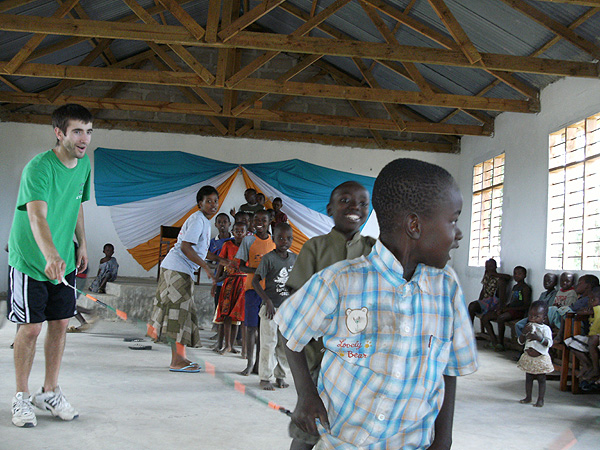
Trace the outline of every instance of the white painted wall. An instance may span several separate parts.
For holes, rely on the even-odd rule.
[[[474,165],[504,152],[506,156],[502,234],[501,239],[501,271],[512,274],[513,267],[520,264],[528,269],[528,283],[532,285],[535,300],[543,290],[542,282],[545,266],[548,166],[548,137],[550,133],[600,111],[600,81],[569,78],[560,80],[544,89],[541,96],[541,112],[535,115],[515,113],[505,113],[496,118],[494,138],[466,137],[462,139],[459,175],[459,183],[465,199],[461,222],[465,236],[462,244],[454,256],[454,266],[461,280],[467,300],[476,299],[480,292],[483,267],[468,267],[468,250],[469,218],[471,213],[472,171]]]
[[[401,157],[411,157],[442,165],[454,175],[458,174],[459,155],[346,148],[309,144],[212,137],[202,137],[190,135],[143,132],[132,132],[96,129],[89,150],[93,170],[93,150],[98,146],[118,149],[155,151],[177,150],[234,163],[266,162],[296,158],[319,165],[358,174],[375,177],[383,166],[392,160]],[[51,126],[8,123],[0,123],[0,178],[1,182],[0,199],[0,241],[3,248],[8,240],[21,172],[26,163],[36,154],[55,145]],[[108,242],[115,244],[115,254],[120,264],[120,276],[155,276],[156,269],[147,272],[132,258],[120,242],[112,224],[108,207],[98,207],[95,203],[94,191],[92,188],[92,199],[84,205],[90,262],[90,274],[96,273],[103,245]],[[243,183],[238,176],[231,200],[222,203],[221,210],[228,212],[231,206],[238,206],[243,202]],[[0,291],[5,291],[7,286],[7,255],[3,250],[0,254]]]

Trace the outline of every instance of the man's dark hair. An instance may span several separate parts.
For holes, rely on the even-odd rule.
[[[451,174],[440,166],[409,158],[400,158],[391,162],[384,167],[376,178],[373,189],[372,203],[376,214],[381,232],[393,232],[398,214],[403,213],[414,213],[425,216],[430,216],[445,196],[449,187],[456,184]]]
[[[225,217],[230,223],[231,221],[230,216],[226,213],[222,212],[222,213],[217,214],[216,218],[215,216],[215,221],[220,217]]]
[[[205,197],[213,194],[217,194],[218,197],[218,191],[212,186],[208,185],[206,186],[201,187],[197,194],[196,198],[196,202],[199,203],[204,200]]]
[[[289,223],[282,222],[274,224],[273,229],[273,234],[275,234],[275,232],[289,231],[293,232],[293,230]]]
[[[585,282],[591,286],[591,288],[594,288],[600,285],[600,282],[597,276],[590,274],[586,274],[582,276],[581,275],[580,280],[584,278],[584,282]]]
[[[59,128],[65,134],[67,131],[69,120],[78,120],[86,124],[93,121],[93,117],[90,111],[86,108],[78,104],[66,104],[53,111],[52,115],[52,124],[53,128]]]

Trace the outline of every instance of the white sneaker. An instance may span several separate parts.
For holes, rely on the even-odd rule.
[[[12,401],[12,422],[15,426],[22,427],[35,427],[37,423],[36,417],[32,405],[30,397],[25,393],[18,391]]]
[[[47,410],[51,412],[53,416],[58,417],[63,420],[68,421],[72,420],[78,417],[78,413],[70,404],[66,399],[59,387],[56,387],[55,391],[44,392],[42,387],[31,397],[31,402],[37,407],[43,410]]]

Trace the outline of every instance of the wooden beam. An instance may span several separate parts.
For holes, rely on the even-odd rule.
[[[406,78],[412,77],[410,73],[407,69],[407,64],[402,65],[398,63],[386,61],[376,61],[385,67]],[[476,110],[468,109],[460,109],[467,114],[484,124],[489,126],[493,126],[493,119],[486,114]],[[438,93],[445,94],[449,92],[436,85],[430,84],[428,83],[433,93]],[[432,95],[430,94],[424,94],[425,95]]]
[[[91,65],[109,46],[112,40],[108,39],[102,39],[98,44],[77,66],[83,67]],[[48,92],[46,94],[50,101],[53,101],[61,94],[67,89],[77,82],[73,80],[62,80],[57,86],[53,88]]]
[[[113,99],[72,96],[59,96],[54,102],[50,102],[46,97],[40,94],[0,92],[0,102],[49,105],[57,106],[69,103],[77,103],[90,109],[97,108],[111,110],[146,111],[224,117],[223,113],[215,113],[208,105],[172,102],[125,99]],[[299,124],[371,129],[385,131],[397,131],[397,126],[393,121],[385,119],[379,119],[304,113],[298,112],[249,109],[240,115],[242,119]],[[407,122],[406,132],[428,134],[468,135],[481,136],[490,135],[490,131],[484,127],[469,125],[441,124],[425,122]]]
[[[460,50],[459,45],[451,38],[437,31],[425,24],[409,16],[408,17],[408,12],[404,12],[386,3],[382,0],[364,0],[368,3],[380,11],[389,16],[402,23],[417,32],[439,44],[448,49],[456,50]]]
[[[209,0],[209,5],[207,21],[206,30],[205,41],[209,43],[213,43],[217,41],[217,36],[218,30],[219,20],[221,13],[221,0]]]
[[[243,31],[226,43],[207,43],[195,40],[184,27],[163,25],[158,27],[143,24],[48,18],[0,14],[0,30],[30,32],[87,37],[125,39],[198,46],[258,49],[269,51],[318,54],[431,64],[447,65],[462,67],[472,67],[467,58],[459,51],[409,46],[393,47],[388,44],[352,41],[344,41],[303,36],[277,35]],[[570,76],[590,78],[599,78],[599,63],[558,60],[486,53],[482,53],[482,60],[487,69],[514,72],[536,73],[546,75]]]
[[[447,94],[437,94],[427,97],[420,92],[402,91],[360,87],[305,83],[290,81],[283,83],[276,80],[258,79],[248,79],[239,83],[237,89],[245,91],[324,98],[329,98],[387,103],[464,108],[486,110],[521,112],[537,112],[528,101]],[[18,70],[16,75],[43,78],[51,78],[96,81],[124,82],[191,87],[216,87],[202,84],[197,74],[188,72],[174,72],[139,70],[114,68],[67,66],[25,63]],[[0,61],[0,72],[6,63]]]
[[[286,104],[295,99],[294,95],[286,95],[281,97],[278,101],[268,107],[269,110],[278,110],[282,108]],[[305,80],[308,83],[317,83],[327,76],[327,72],[322,71],[318,73]]]
[[[24,92],[24,91],[5,78],[1,76],[0,77],[0,81],[12,89],[17,92]]]
[[[50,45],[34,51],[26,61],[31,61],[36,59],[78,44],[86,40],[88,38],[75,37],[71,38],[68,38],[55,44]],[[138,15],[132,14],[114,21],[121,23],[129,23],[139,20]],[[150,15],[159,14],[164,10],[164,6],[150,7],[146,10]],[[190,2],[192,0],[175,0],[180,4],[185,4]],[[0,5],[2,5],[6,2],[2,2]]]
[[[30,3],[31,3],[35,0],[3,0],[0,4],[0,13],[3,13],[19,7],[20,6]]]
[[[280,76],[275,80],[282,82],[289,80],[311,65],[321,57],[321,55],[308,55],[300,60],[300,62]],[[253,95],[248,99],[240,104],[232,110],[232,114],[235,116],[251,107],[258,101],[268,95],[268,93],[258,93]]]
[[[136,131],[148,131],[169,133],[190,134],[209,136],[221,136],[219,132],[212,127],[199,125],[183,124],[175,122],[155,122],[120,120],[109,120],[94,118],[94,128],[101,129],[112,129]],[[277,132],[273,131],[261,130],[250,131],[247,136],[255,139],[276,140],[299,142],[318,143],[328,145],[351,147],[360,147],[368,149],[376,148],[374,141],[369,138],[338,136],[332,136],[303,133]],[[386,149],[401,150],[415,150],[429,152],[455,153],[456,149],[452,145],[443,143],[385,139],[384,144]],[[50,125],[51,121],[51,115],[14,113],[2,114],[2,120],[9,122]]]
[[[568,28],[573,30],[585,22],[600,11],[600,7],[595,8],[590,9],[580,16],[570,24],[569,24]],[[560,41],[561,37],[556,35],[544,44],[531,54],[528,56],[538,56],[542,54],[554,45]]]
[[[536,8],[523,1],[517,0],[500,0],[551,31],[587,53],[597,59],[600,59],[600,47],[578,35],[572,30],[547,15]]]
[[[172,70],[176,72],[185,73],[183,69],[170,57],[162,47],[156,44],[152,43],[148,43],[150,47],[163,62]],[[207,93],[203,89],[199,87],[193,86],[189,87],[208,105],[216,112],[220,112],[221,108],[219,104]]]
[[[315,37],[304,37],[273,35],[268,35],[264,33],[244,32],[236,36],[227,43],[238,47],[297,53],[308,53],[347,57],[359,57],[364,58],[441,65],[446,65],[473,68],[471,64],[462,52],[441,49],[410,46],[392,46],[382,43],[342,41]],[[487,69],[514,72],[537,73],[547,75],[572,76],[591,78],[598,78],[599,68],[599,63],[582,62],[541,58],[536,58],[499,54],[482,53],[482,61]],[[0,27],[2,19],[0,14]]]
[[[202,66],[194,56],[180,44],[173,43],[167,45],[195,72],[208,84],[212,84],[215,80],[215,78],[209,70]],[[164,27],[167,25],[159,25],[153,17],[142,7],[138,4],[136,0],[123,0],[138,17],[147,25],[154,25],[156,29]]]
[[[600,7],[600,0],[538,0],[542,1],[567,4],[576,5],[586,6],[593,7]]]
[[[482,60],[479,52],[475,47],[462,27],[443,0],[428,0],[431,6],[442,21],[459,46],[461,50],[470,62],[472,65]]]
[[[219,38],[223,41],[227,41],[242,30],[262,17],[274,9],[286,0],[264,0],[255,7],[222,29],[218,34]]]
[[[351,0],[335,0],[334,2],[314,17],[307,21],[292,33],[290,36],[302,36],[308,33],[333,14],[349,2]],[[242,80],[246,78],[263,65],[277,56],[281,51],[270,51],[257,58],[234,75],[227,80],[225,84],[229,87],[233,87]],[[316,52],[308,52],[312,54]]]
[[[193,103],[198,103],[198,99],[197,95],[203,100],[216,112],[220,112],[221,110],[220,106],[209,96],[207,102],[206,95],[207,95],[201,88],[185,88],[178,85],[178,89]],[[220,131],[222,135],[226,135],[228,131],[216,117],[206,116],[207,119],[214,125],[216,129]],[[155,57],[152,57],[151,60],[159,70],[164,70],[165,64]],[[173,64],[174,61],[170,60]]]
[[[205,36],[205,31],[203,27],[199,25],[197,21],[193,18],[174,0],[158,0],[196,39],[200,40]]]
[[[4,68],[6,74],[12,74],[31,54],[41,43],[46,38],[47,34],[36,34],[29,39],[28,41],[18,52]],[[53,13],[52,17],[57,18],[63,18],[75,5],[80,0],[67,0],[61,4],[57,10]]]
[[[383,138],[380,132],[376,130],[369,130],[375,141],[380,148],[385,148],[385,143]],[[348,101],[353,108],[359,117],[368,117],[364,110],[361,106],[359,102],[355,101]]]
[[[379,84],[363,62],[358,58],[353,58],[353,61],[360,71],[364,78],[371,88],[376,89],[381,89]],[[391,105],[384,103],[382,103],[385,109],[398,127],[399,131],[404,131],[406,128],[406,124],[402,118],[399,113],[395,108],[395,105]]]

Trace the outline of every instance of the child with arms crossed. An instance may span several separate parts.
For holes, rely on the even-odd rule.
[[[538,300],[532,303],[528,315],[528,322],[523,330],[523,334],[518,337],[518,342],[525,345],[523,353],[518,361],[517,366],[526,373],[526,397],[520,400],[520,403],[527,404],[532,402],[532,395],[533,381],[538,380],[538,397],[537,402],[532,406],[539,407],[543,407],[546,387],[546,374],[553,372],[554,368],[548,351],[552,344],[552,335],[550,327],[544,323],[547,319],[547,311],[548,307],[546,303]]]
[[[288,251],[293,241],[293,232],[291,226],[285,222],[274,225],[273,240],[276,246],[274,250],[264,255],[254,275],[252,285],[263,302],[259,312],[260,320],[260,349],[259,370],[260,386],[265,390],[274,390],[272,379],[275,375],[276,387],[285,388],[289,386],[285,381],[286,371],[288,366],[284,346],[283,339],[278,335],[277,326],[273,320],[273,316],[284,301],[289,297],[290,293],[286,285],[290,273],[296,260],[297,255]],[[260,284],[261,280],[265,280],[265,289]]]
[[[447,449],[451,447],[456,377],[473,372],[477,369],[476,351],[471,324],[462,292],[454,272],[447,264],[450,250],[457,247],[462,234],[456,224],[462,208],[462,197],[452,176],[441,167],[413,159],[398,159],[387,165],[378,176],[373,189],[373,203],[381,230],[380,238],[368,256],[338,263],[316,274],[280,308],[275,318],[287,343],[286,351],[298,394],[298,402],[291,418],[302,430],[322,435],[316,449],[346,448]],[[312,382],[302,349],[310,339],[322,335],[325,349],[317,390]]]

